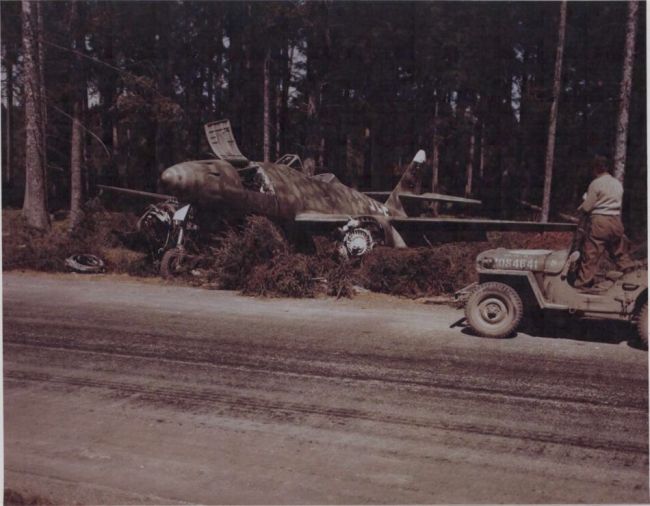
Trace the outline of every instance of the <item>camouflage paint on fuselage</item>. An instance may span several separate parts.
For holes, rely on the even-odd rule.
[[[293,220],[299,213],[310,213],[388,216],[393,215],[402,216],[403,212],[390,208],[334,179],[328,182],[315,177],[309,177],[300,172],[285,165],[270,163],[261,163],[255,167],[238,170],[226,161],[220,160],[206,160],[184,162],[171,167],[164,171],[161,178],[164,187],[180,200],[194,203],[201,208],[210,211],[223,211],[230,215],[262,214],[272,219],[285,220]],[[244,184],[246,177],[256,177],[265,185],[251,188]]]

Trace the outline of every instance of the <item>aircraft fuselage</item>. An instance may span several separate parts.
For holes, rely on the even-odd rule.
[[[300,172],[285,165],[266,163],[238,170],[225,160],[184,161],[163,171],[161,179],[166,190],[183,202],[192,203],[203,209],[213,212],[225,211],[230,215],[241,215],[260,214],[276,220],[293,220],[299,213],[310,213],[389,216],[395,211],[360,192],[346,186],[335,179],[328,181],[319,176],[309,177]]]

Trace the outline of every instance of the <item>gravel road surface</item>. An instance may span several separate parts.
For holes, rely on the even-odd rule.
[[[58,504],[151,504],[500,503],[611,503],[648,502],[648,354],[627,344],[626,326],[562,321],[548,328],[502,340],[480,339],[454,323],[463,315],[460,310],[367,294],[352,300],[301,300],[245,298],[232,293],[133,281],[115,277],[5,273],[3,279],[5,486],[23,494],[39,496]]]

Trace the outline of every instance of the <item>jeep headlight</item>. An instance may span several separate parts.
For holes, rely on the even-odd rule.
[[[479,262],[480,266],[484,268],[489,269],[493,267],[495,263],[495,262],[494,258],[490,257],[483,257]]]

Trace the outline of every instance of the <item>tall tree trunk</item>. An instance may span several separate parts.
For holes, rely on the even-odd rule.
[[[113,130],[118,127],[118,119],[113,109],[116,99],[116,93],[118,74],[110,69],[101,73],[101,77],[98,81],[98,89],[101,101],[100,106],[101,139],[111,154],[99,172],[103,174],[109,184],[117,184],[122,185],[127,183],[125,174],[127,167],[126,159],[123,164],[114,149],[113,142]],[[111,2],[101,3],[103,18],[107,24],[104,37],[102,43],[103,49],[100,56],[103,60],[111,65],[115,65],[114,50],[114,29],[115,7]]]
[[[217,43],[215,56],[214,60],[216,64],[216,73],[214,69],[211,71],[212,78],[215,82],[213,86],[213,101],[212,118],[219,114],[223,114],[222,103],[222,90],[224,70],[223,69],[223,56],[224,52],[223,41],[223,35],[224,31],[223,24],[223,19],[219,26],[217,34]]]
[[[436,193],[438,189],[439,173],[439,147],[440,141],[438,133],[438,125],[439,105],[437,99],[434,108],[433,131],[432,161],[432,183],[431,190]]]
[[[626,32],[625,49],[622,80],[621,79],[619,109],[616,134],[614,161],[614,176],[622,182],[624,178],[627,147],[630,97],[632,83],[633,63],[635,48],[636,29],[638,16],[638,10],[639,4],[638,0],[630,0],[628,3],[628,15]]]
[[[25,148],[25,194],[23,206],[23,213],[28,225],[38,229],[45,230],[49,228],[50,222],[47,207],[46,171],[44,147],[45,143],[42,125],[42,110],[43,100],[41,96],[41,79],[42,75],[39,66],[40,61],[37,40],[41,33],[41,28],[38,23],[39,19],[37,14],[38,4],[23,0],[22,7],[24,78],[25,124],[26,135]]]
[[[318,113],[317,99],[315,91],[311,91],[308,96],[307,113],[307,127],[306,150],[306,154],[305,163],[303,163],[303,168],[308,175],[315,175],[316,162],[319,148]]]
[[[47,202],[48,175],[47,170],[47,99],[46,95],[44,74],[45,70],[45,48],[42,39],[44,37],[43,28],[43,19],[42,12],[44,3],[40,2],[36,2],[37,23],[38,29],[36,41],[38,49],[39,92],[40,98],[40,128],[42,131],[42,154],[45,178],[46,198],[46,206]]]
[[[431,165],[432,169],[431,190],[433,193],[438,192],[439,186],[439,150],[441,142],[439,132],[439,102],[436,97],[434,108],[434,110],[432,144],[432,150]],[[433,216],[437,216],[439,212],[439,202],[435,201],[430,204],[430,209]]]
[[[84,134],[82,121],[86,91],[85,86],[85,76],[82,68],[83,64],[78,53],[84,50],[84,39],[81,26],[82,26],[80,5],[77,1],[70,4],[70,32],[73,38],[72,48],[76,50],[73,62],[74,67],[71,73],[71,87],[74,99],[71,130],[70,173],[71,180],[70,189],[70,215],[69,232],[73,233],[80,226],[83,216],[82,208],[83,194],[83,181],[82,168],[84,164]]]
[[[323,92],[324,78],[327,74],[328,51],[329,47],[328,4],[313,2],[313,13],[318,21],[307,35],[307,71],[306,75],[307,113],[305,150],[306,156],[304,167],[315,172],[316,166],[321,156],[322,141],[324,133],[323,125],[326,119],[324,113]]]
[[[74,104],[72,126],[70,164],[71,183],[70,198],[70,218],[69,231],[74,232],[80,225],[83,217],[82,206],[83,193],[82,180],[83,140],[84,135],[81,122],[82,112],[82,103],[77,99]]]
[[[364,154],[364,148],[365,138],[358,128],[354,128],[349,131],[346,140],[346,172],[350,180],[350,184],[353,188],[358,189],[360,185],[360,181],[365,163]]]
[[[167,99],[173,96],[173,89],[172,84],[173,72],[172,59],[170,53],[170,38],[171,24],[170,9],[171,3],[163,2],[157,4],[154,16],[156,31],[156,38],[154,42],[155,52],[161,63],[161,68],[157,68],[157,81],[159,93]],[[156,188],[159,176],[171,163],[173,156],[172,150],[174,138],[174,130],[165,118],[156,118],[155,125],[155,162],[156,172],[153,176],[153,181],[146,181],[152,188]],[[203,99],[203,80],[199,77],[200,89],[197,94],[200,105]]]
[[[89,167],[90,163],[90,150],[89,148],[90,140],[89,132],[84,128],[82,147],[82,199],[83,199],[90,194],[91,182],[90,184],[91,178]],[[88,104],[87,93],[86,93],[82,102],[82,109],[81,116],[85,123],[85,121],[88,116],[88,111],[89,109]],[[83,83],[88,83],[85,79]]]
[[[281,136],[282,128],[281,124],[282,106],[282,98],[281,89],[276,89],[275,110],[275,157],[276,159],[280,157],[282,152],[281,149]]]
[[[210,66],[206,66],[204,69],[206,85],[207,87],[207,94],[208,106],[206,109],[206,117],[209,122],[214,116],[214,108],[215,86],[214,75]],[[204,124],[205,117],[203,122]]]
[[[370,148],[370,167],[371,189],[376,190],[385,190],[386,188],[382,171],[382,160],[380,152],[380,144],[379,140],[380,132],[380,122],[379,115],[375,112],[371,113],[369,138]]]
[[[318,167],[321,171],[324,169],[325,165],[325,150],[326,142],[325,138],[322,134],[320,140],[319,144],[318,161]]]
[[[314,56],[308,56],[308,61],[307,80],[309,89],[307,99],[307,116],[306,149],[306,158],[303,167],[309,176],[315,174],[315,170],[316,162],[320,145],[319,112],[320,82],[315,69]],[[316,54],[312,50],[311,55]]]
[[[558,31],[558,41],[557,45],[553,87],[553,100],[551,106],[550,113],[546,155],[545,164],[545,171],[543,201],[541,219],[542,222],[548,222],[549,216],[554,158],[555,140],[559,98],[561,85],[561,77],[565,35],[566,27],[566,17],[567,3],[566,0],[560,4],[560,15]]]
[[[466,168],[466,177],[465,196],[468,197],[472,194],[473,172],[473,168],[475,145],[475,130],[472,125],[472,130],[470,134],[468,156]]]
[[[293,62],[294,47],[289,44],[285,50],[286,52],[286,64],[284,67],[284,74],[282,80],[282,101],[280,121],[280,148],[278,155],[287,151],[288,112],[289,90],[291,83],[291,70]]]
[[[113,122],[111,139],[112,151],[112,157],[114,165],[117,167],[117,171],[118,177],[120,181],[126,181],[127,177],[126,169],[127,169],[126,163],[120,163],[121,157],[121,146],[119,140],[119,130],[117,122]]]
[[[482,124],[481,129],[480,149],[479,162],[479,177],[482,183],[484,177],[485,155],[485,126],[486,125]]]
[[[6,146],[4,171],[5,169],[4,180],[7,184],[12,184],[13,174],[13,168],[12,164],[13,152],[13,73],[13,62],[8,60],[6,66],[7,109],[5,123],[5,144]]]
[[[263,64],[263,162],[270,162],[270,153],[271,145],[270,132],[271,128],[270,107],[270,71],[271,53],[269,48],[267,48]]]

